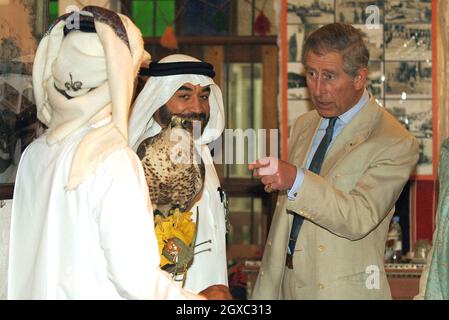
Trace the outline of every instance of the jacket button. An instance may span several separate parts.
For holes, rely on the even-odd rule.
[[[319,289],[324,289],[325,286],[321,283],[318,284]]]
[[[323,252],[325,250],[325,246],[321,245],[320,244],[318,248],[320,252]]]

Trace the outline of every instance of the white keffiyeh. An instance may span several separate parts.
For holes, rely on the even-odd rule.
[[[130,147],[136,150],[142,141],[149,137],[156,135],[161,131],[161,127],[153,118],[154,113],[168,101],[183,84],[188,83],[193,85],[210,86],[211,92],[209,99],[210,109],[210,118],[200,138],[195,141],[198,144],[205,145],[215,140],[220,136],[224,129],[224,110],[222,94],[220,88],[214,82],[212,78],[203,75],[191,74],[178,74],[180,75],[158,76],[153,76],[149,78],[136,100],[134,104],[129,124],[129,143]],[[186,62],[199,62],[201,61],[190,56],[179,54],[173,54],[162,59],[157,63]]]
[[[112,152],[127,145],[127,126],[128,114],[134,88],[134,81],[142,62],[150,59],[149,54],[144,51],[143,40],[140,31],[126,16],[117,14],[126,32],[126,42],[113,27],[114,21],[107,21],[110,11],[91,6],[75,14],[94,18],[95,33],[87,33],[75,30],[64,36],[64,27],[73,21],[60,19],[40,42],[36,55],[33,70],[33,84],[38,114],[38,118],[49,128],[47,142],[51,144],[59,143],[82,127],[86,127],[93,121],[112,114],[112,121],[89,132],[80,143],[73,159],[67,186],[68,190],[74,189],[88,176],[93,173],[97,166]]]

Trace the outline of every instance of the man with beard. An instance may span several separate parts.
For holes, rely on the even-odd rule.
[[[151,63],[148,71],[149,79],[134,104],[129,124],[129,144],[134,150],[138,150],[143,141],[151,137],[158,135],[174,116],[189,120],[200,120],[201,126],[200,137],[194,136],[195,147],[201,156],[205,169],[204,185],[196,203],[190,208],[190,212],[199,213],[193,263],[187,270],[184,287],[197,293],[210,286],[216,289],[222,290],[224,295],[231,298],[227,287],[227,272],[225,235],[226,231],[225,214],[225,197],[221,190],[219,181],[208,146],[213,141],[219,138],[224,128],[224,111],[221,90],[212,80],[214,73],[212,65],[186,55],[174,54],[156,62]],[[196,221],[195,213],[192,218]],[[160,156],[155,153],[154,157]]]

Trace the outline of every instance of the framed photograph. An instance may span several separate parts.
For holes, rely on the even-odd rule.
[[[377,99],[384,99],[384,82],[385,80],[383,68],[383,63],[380,61],[370,61],[368,67],[368,72],[369,70],[368,77],[366,87],[369,92]]]
[[[282,17],[283,21],[281,49],[281,62],[283,66],[282,87],[282,143],[284,156],[286,159],[288,131],[294,118],[306,110],[309,98],[306,82],[304,67],[301,62],[301,55],[304,41],[311,32],[321,26],[332,21],[332,19],[312,19],[313,14],[308,16],[303,14],[304,10],[314,13],[314,8],[320,7],[319,11],[327,13],[327,8],[333,8],[334,21],[349,23],[362,31],[364,40],[370,52],[369,72],[366,87],[380,105],[389,107],[400,120],[405,113],[409,122],[418,123],[422,120],[425,124],[412,126],[413,134],[418,138],[420,145],[420,162],[417,172],[412,176],[412,180],[436,180],[436,160],[438,155],[437,112],[436,90],[432,65],[437,64],[436,45],[437,38],[431,30],[436,18],[436,2],[428,0],[387,1],[379,0],[335,0],[333,5],[324,1],[287,0],[283,6]],[[372,18],[377,7],[379,15],[378,28]],[[429,118],[421,120],[424,115]]]
[[[403,124],[406,129],[416,137],[419,143],[419,158],[415,176],[429,176],[434,174],[433,169],[434,152],[433,147],[433,113],[432,100],[412,100],[408,99],[404,100],[400,99],[396,100],[392,100],[386,99],[386,108],[391,114],[395,116],[398,121]]]
[[[385,23],[431,23],[432,15],[432,5],[431,1],[419,0],[403,0],[399,1],[385,1]]]
[[[305,32],[305,25],[301,24],[294,25],[288,25],[287,30],[288,28],[288,61],[294,62],[301,61],[302,47],[304,42]]]
[[[385,62],[386,97],[387,98],[400,98],[404,99],[413,98],[421,98],[432,99],[432,65],[431,61],[399,61],[397,62]]]
[[[315,24],[325,24],[334,22],[334,0],[323,0],[319,1],[313,0],[288,0],[287,5],[287,18],[288,23]]]
[[[288,82],[288,100],[304,99],[308,99],[309,97],[307,89],[305,70],[303,63],[288,63],[288,74],[287,78]]]
[[[304,40],[308,37],[310,33],[324,25],[307,24],[303,25],[304,24],[298,24],[294,25],[287,25],[288,33],[288,62],[301,62],[301,57],[303,48]]]
[[[383,59],[384,48],[383,45],[384,44],[383,37],[383,28],[379,27],[380,28],[369,28],[364,24],[352,25],[361,31],[363,35],[363,39],[366,44],[370,54],[370,61],[384,60]]]
[[[341,22],[355,24],[365,24],[366,21],[369,15],[369,11],[367,14],[366,8],[369,6],[376,6],[379,10],[379,23],[383,23],[383,10],[385,1],[381,0],[356,0],[358,1],[350,0],[336,0],[336,9],[335,13],[336,17],[336,21]]]
[[[21,154],[28,144],[43,132],[43,126],[37,119],[32,87],[32,80],[31,75],[34,56],[38,44],[47,27],[48,7],[47,1],[38,0],[34,1],[19,0],[0,2],[0,199],[12,199],[14,181]]]
[[[432,34],[431,30],[432,26],[431,24],[385,24],[384,27],[385,49],[385,60],[432,60]]]

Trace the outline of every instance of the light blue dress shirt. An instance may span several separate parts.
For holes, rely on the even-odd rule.
[[[362,107],[366,105],[370,97],[366,89],[365,90],[362,96],[355,106],[351,108],[343,114],[339,116],[335,124],[332,139],[330,144],[327,150],[330,150],[336,138],[340,133],[362,108]],[[314,138],[309,155],[308,156],[306,164],[306,168],[308,168],[317,149],[321,141],[325,134],[329,121],[330,120],[326,118],[322,118],[317,132]],[[289,200],[295,200],[297,193],[300,189],[302,185],[304,178],[304,168],[298,168],[296,178],[291,189],[289,190],[287,195]]]

